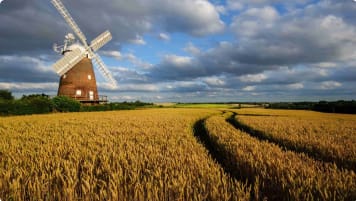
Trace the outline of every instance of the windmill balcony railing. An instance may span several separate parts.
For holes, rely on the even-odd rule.
[[[77,100],[81,102],[108,102],[108,100],[107,96],[103,95],[98,95],[93,97],[85,96],[81,96],[80,96],[77,95],[71,98],[75,98],[73,99]]]

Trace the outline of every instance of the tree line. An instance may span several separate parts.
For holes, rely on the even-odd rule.
[[[311,110],[318,111],[320,112],[335,113],[356,114],[356,101],[354,100],[348,101],[341,100],[337,101],[330,101],[308,102],[287,102],[271,103],[265,108],[278,109],[292,109]]]
[[[79,102],[71,98],[64,96],[57,96],[52,98],[45,94],[40,94],[24,95],[19,99],[15,99],[11,91],[5,90],[0,90],[0,116],[20,115],[39,114],[44,114],[56,112],[81,112],[100,111],[123,110],[136,109],[134,108],[140,107],[153,106],[153,103],[146,103],[138,101],[133,102],[111,103],[99,105],[83,105]]]

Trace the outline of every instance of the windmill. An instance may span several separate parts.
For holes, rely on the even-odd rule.
[[[98,103],[102,101],[108,101],[100,98],[98,94],[95,76],[93,68],[93,62],[105,79],[110,83],[113,88],[117,88],[117,83],[110,72],[106,67],[100,56],[95,53],[98,50],[112,39],[111,33],[108,31],[104,32],[88,44],[87,39],[60,0],[51,0],[51,2],[59,12],[73,31],[75,35],[80,39],[77,42],[74,35],[70,33],[65,36],[64,45],[60,46],[54,43],[53,50],[60,53],[64,56],[56,62],[53,67],[56,73],[60,75],[60,81],[57,95],[62,95],[71,97],[85,103]]]

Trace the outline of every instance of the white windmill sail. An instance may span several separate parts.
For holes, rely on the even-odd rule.
[[[57,73],[61,76],[71,69],[72,68],[86,56],[86,54],[81,51],[80,48],[76,48],[70,52],[66,53],[63,57],[54,64],[53,67]]]
[[[87,40],[85,36],[82,32],[79,27],[73,19],[66,8],[64,7],[63,3],[59,0],[51,0],[51,2],[56,8],[63,17],[68,24],[84,45],[88,44],[86,43]]]
[[[86,52],[86,54],[88,54],[90,58],[94,60],[94,63],[106,80],[111,83],[114,88],[118,87],[117,86],[117,82],[113,77],[111,73],[107,68],[104,63],[101,59],[99,55],[95,54],[94,51],[96,51],[111,40],[112,38],[110,31],[106,31],[100,35],[95,39],[92,41],[90,46],[88,45],[87,40],[85,36],[71,16],[68,11],[60,0],[51,0],[52,3],[63,17],[68,24],[73,30],[82,43]],[[70,64],[66,65],[71,67],[62,68],[60,72],[64,74],[67,71],[75,65]],[[53,67],[60,68],[59,66],[55,66]],[[63,63],[68,60],[66,59],[67,60],[63,60]]]
[[[91,47],[93,51],[97,51],[99,49],[107,43],[112,39],[111,33],[109,31],[105,31],[105,32],[101,34],[91,42],[90,47]]]
[[[117,83],[115,79],[113,78],[111,73],[106,67],[104,64],[104,63],[98,55],[92,52],[91,52],[92,54],[89,53],[89,54],[94,60],[94,62],[103,76],[115,87],[117,87]]]

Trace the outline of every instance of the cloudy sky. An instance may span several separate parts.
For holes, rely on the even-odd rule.
[[[356,2],[352,0],[301,0],[295,1],[273,0],[101,0],[62,0],[65,5],[89,40],[94,38],[107,29],[111,31],[114,39],[98,52],[119,83],[119,88],[114,90],[110,89],[101,75],[96,73],[100,95],[108,95],[112,101],[129,101],[138,100],[154,102],[188,102],[247,101],[295,101],[356,99]],[[59,77],[53,71],[51,66],[60,56],[52,50],[53,43],[63,43],[64,35],[71,31],[49,0],[4,0],[0,5],[0,89],[9,89],[19,98],[22,94],[37,93],[56,95]]]

